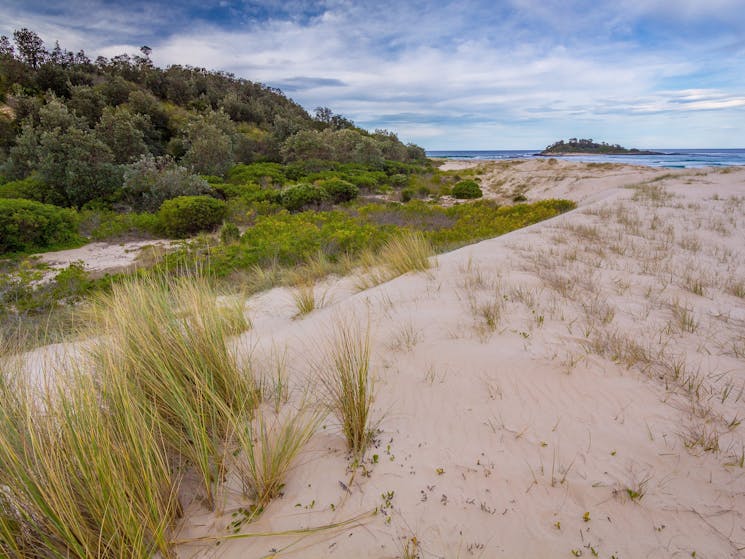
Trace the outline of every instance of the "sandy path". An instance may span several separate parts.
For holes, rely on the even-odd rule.
[[[343,441],[331,417],[287,480],[285,492],[245,533],[310,527],[345,519],[377,508],[381,511],[356,527],[306,537],[251,538],[210,545],[181,546],[181,557],[267,557],[279,549],[282,557],[402,557],[405,544],[415,537],[422,557],[692,557],[741,557],[745,546],[745,428],[739,424],[745,408],[745,171],[664,173],[633,168],[601,169],[606,179],[584,177],[592,171],[583,164],[559,162],[562,180],[554,180],[540,167],[525,192],[529,199],[567,195],[581,201],[580,209],[550,221],[443,255],[430,273],[410,274],[357,294],[350,279],[326,283],[328,305],[297,321],[289,291],[276,288],[250,300],[254,329],[241,338],[260,364],[276,348],[286,348],[288,369],[297,386],[313,379],[309,365],[324,347],[325,334],[343,317],[370,322],[377,382],[376,414],[381,431],[365,465],[369,477],[358,470],[348,494],[341,486],[351,479]],[[242,500],[229,496],[222,515],[209,514],[193,502],[179,538],[222,532]],[[658,179],[634,190],[618,187]]]
[[[97,242],[90,243],[78,248],[44,253],[36,255],[40,261],[47,264],[55,270],[61,270],[76,262],[82,262],[86,270],[97,276],[107,272],[111,273],[129,270],[137,261],[144,249],[152,247],[156,249],[166,249],[174,245],[175,241],[165,240],[156,240],[154,241],[131,241],[119,243]]]

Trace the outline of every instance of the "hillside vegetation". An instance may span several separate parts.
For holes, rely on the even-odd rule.
[[[580,139],[572,138],[567,141],[560,140],[546,147],[539,155],[549,155],[572,154],[578,153],[585,154],[620,155],[653,155],[658,152],[640,150],[635,148],[627,148],[623,147],[618,144],[609,144],[605,142],[597,143],[590,139]]]
[[[5,182],[27,181],[11,188],[38,201],[77,208],[106,205],[124,209],[138,205],[138,197],[131,192],[134,182],[139,188],[143,171],[155,169],[151,182],[176,173],[183,182],[190,175],[222,176],[238,163],[316,161],[316,170],[325,166],[322,162],[334,161],[380,167],[386,162],[423,162],[425,152],[417,146],[402,144],[395,134],[382,130],[369,133],[327,108],[318,108],[313,116],[276,89],[225,73],[175,65],[163,69],[153,66],[148,46],[135,56],[124,54],[108,59],[102,56],[92,60],[82,51],[73,54],[57,45],[49,51],[39,36],[28,28],[15,31],[13,45],[7,37],[0,38],[0,161]],[[193,178],[185,188],[186,193],[211,193],[207,181]]]

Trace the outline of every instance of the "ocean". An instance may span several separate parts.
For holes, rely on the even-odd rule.
[[[596,155],[556,156],[557,159],[563,159],[587,162],[609,162],[672,168],[688,168],[745,165],[745,149],[650,149],[662,155]],[[532,158],[542,150],[502,150],[480,151],[443,151],[435,150],[426,152],[428,157],[456,159],[495,160]]]

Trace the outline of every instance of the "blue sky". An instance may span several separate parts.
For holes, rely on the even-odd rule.
[[[0,0],[0,35],[24,26],[36,30],[51,47],[55,39],[70,50],[85,48],[89,55],[134,53],[145,43],[153,49],[152,57],[157,65],[185,64],[223,70],[280,88],[309,110],[324,105],[369,129],[386,128],[428,149],[538,149],[560,138],[585,137],[636,147],[682,148],[697,147],[745,147],[745,0],[461,0],[457,2],[319,0],[218,0],[160,1],[68,0],[64,2]]]

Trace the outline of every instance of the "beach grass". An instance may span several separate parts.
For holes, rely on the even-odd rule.
[[[370,336],[369,327],[364,327],[348,319],[340,318],[336,323],[332,336],[328,341],[328,347],[324,358],[317,366],[320,379],[325,389],[328,408],[336,417],[340,423],[349,450],[355,458],[362,458],[374,432],[371,416],[371,410],[374,397],[374,382],[370,368]]]

